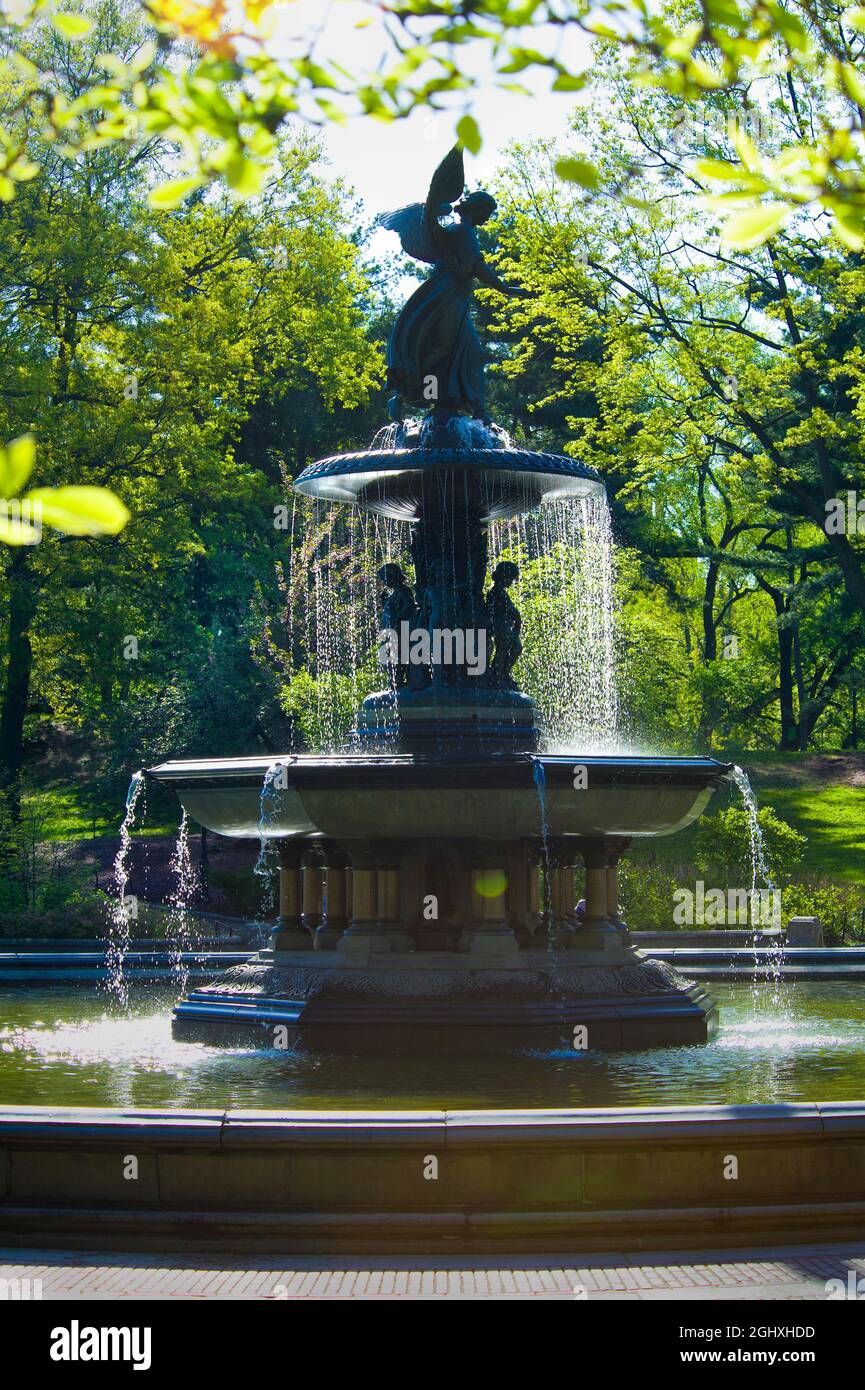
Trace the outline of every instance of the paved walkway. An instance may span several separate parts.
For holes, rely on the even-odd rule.
[[[860,1297],[865,1301],[865,1242],[852,1245],[763,1248],[754,1250],[626,1254],[621,1252],[569,1258],[560,1255],[447,1257],[437,1256],[326,1257],[154,1255],[0,1249],[0,1298],[36,1297],[50,1300],[189,1299],[283,1299],[400,1298],[670,1300],[827,1300],[827,1280],[862,1281]]]

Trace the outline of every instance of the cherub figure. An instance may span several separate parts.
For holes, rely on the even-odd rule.
[[[411,630],[415,628],[419,615],[414,596],[407,579],[400,566],[395,563],[387,563],[378,570],[377,577],[384,587],[381,597],[381,620],[382,630],[396,635],[397,647],[401,652],[404,645],[402,623],[408,624],[409,640]],[[428,676],[424,668],[410,662],[401,661],[392,663],[392,677],[396,686],[419,690],[428,684]]]
[[[493,683],[504,688],[516,688],[511,673],[522,652],[520,636],[522,619],[507,590],[518,579],[519,571],[517,564],[504,560],[497,565],[493,573],[493,586],[486,595],[486,605],[489,629],[494,645],[494,652],[490,667]]]
[[[495,198],[481,190],[462,197],[465,181],[462,149],[458,144],[446,155],[434,173],[425,203],[416,203],[382,216],[379,224],[398,233],[404,250],[413,258],[433,265],[433,272],[406,303],[393,328],[387,348],[387,380],[394,393],[388,401],[390,417],[398,419],[402,401],[415,408],[432,408],[435,414],[444,415],[466,411],[488,423],[485,409],[484,353],[470,314],[474,280],[510,296],[525,295],[525,289],[506,285],[482,257],[476,228],[486,222],[496,209]],[[459,222],[443,226],[440,219],[455,210]]]

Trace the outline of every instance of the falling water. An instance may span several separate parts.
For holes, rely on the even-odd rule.
[[[285,770],[285,763],[281,760],[276,760],[268,766],[261,788],[259,808],[259,852],[253,871],[262,880],[262,897],[259,909],[261,916],[266,919],[273,915],[275,908],[274,875],[274,865],[273,861],[274,843],[268,832],[272,824],[276,809],[274,797],[274,793],[281,789],[281,776]]]
[[[383,669],[376,661],[378,618],[381,606],[381,586],[377,572],[384,563],[394,562],[411,572],[409,525],[352,507],[340,508],[298,497],[295,504],[293,526],[296,541],[290,557],[291,569],[286,588],[289,621],[287,625],[288,648],[293,654],[303,717],[303,732],[310,746],[318,752],[346,746],[356,710],[368,693],[382,688],[385,678]]]
[[[541,905],[543,917],[547,920],[548,940],[548,948],[552,949],[553,943],[550,925],[549,903],[547,899],[550,881],[549,830],[546,807],[546,781],[544,764],[540,758],[532,757],[533,778],[537,792],[539,805],[543,868],[542,880],[544,899]]]
[[[519,564],[520,574],[514,589],[516,605],[526,615],[522,632],[524,649],[518,670],[521,685],[534,700],[543,726],[547,750],[599,751],[619,746],[620,720],[618,685],[618,646],[614,551],[609,510],[605,496],[573,502],[555,502],[490,527],[491,569],[504,558]]]
[[[523,515],[489,525],[489,572],[504,558],[516,562],[520,570],[513,596],[523,615],[523,651],[516,673],[519,685],[534,699],[547,750],[600,751],[620,746],[618,676],[619,654],[615,589],[615,562],[609,509],[604,496],[545,504]],[[380,566],[392,561],[412,575],[410,524],[354,508],[334,508],[329,504],[297,497],[292,521],[294,540],[288,584],[288,645],[298,663],[298,689],[304,689],[305,736],[315,751],[346,747],[355,711],[371,691],[382,688],[387,676],[374,657],[381,600]]]
[[[752,873],[752,893],[761,887],[772,893],[778,891],[773,881],[767,858],[765,841],[758,817],[759,808],[755,794],[747,775],[739,765],[733,765],[732,776],[741,795],[748,819],[749,831],[749,851]],[[753,934],[753,944],[755,953],[754,998],[758,997],[757,981],[760,961],[758,953],[763,952],[767,960],[769,973],[772,983],[772,1003],[776,1008],[786,1001],[782,993],[784,951],[779,937],[771,937],[767,952],[765,939],[761,930],[755,927]]]
[[[198,875],[192,863],[189,846],[189,828],[187,812],[184,808],[182,815],[177,838],[169,865],[174,884],[169,900],[168,925],[171,969],[178,981],[181,990],[185,988],[188,969],[183,956],[194,948],[197,934],[189,911],[190,903],[199,886]]]
[[[115,895],[109,910],[109,936],[106,958],[109,991],[125,1010],[128,1006],[128,986],[124,973],[124,964],[130,941],[130,923],[134,906],[126,892],[131,870],[129,861],[132,843],[131,834],[136,818],[136,809],[145,784],[143,770],[133,773],[127,792],[125,814],[119,832],[119,846],[114,862],[114,879]]]
[[[749,852],[752,869],[752,889],[757,889],[759,880],[761,885],[771,889],[775,888],[768,865],[766,854],[765,841],[758,817],[759,807],[752,787],[746,773],[739,765],[733,765],[732,776],[741,794],[748,818],[750,839]]]

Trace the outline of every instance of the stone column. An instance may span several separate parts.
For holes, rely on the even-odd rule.
[[[391,948],[390,940],[382,928],[378,908],[378,862],[375,847],[368,843],[361,845],[350,844],[347,849],[351,864],[352,882],[352,914],[348,928],[337,944],[337,950],[343,953],[366,957],[373,953],[389,952]]]
[[[301,912],[301,857],[305,848],[302,841],[285,840],[280,842],[278,849],[279,915],[269,941],[270,949],[277,951],[302,950],[310,949],[312,941],[309,931],[303,927]]]
[[[540,871],[537,858],[533,855],[529,858],[528,870],[527,919],[532,938],[536,937],[542,924]]]
[[[528,843],[524,841],[515,841],[505,847],[507,880],[506,896],[507,920],[520,946],[527,947],[531,945],[534,926],[530,896],[530,879],[536,876],[534,866],[530,860]]]
[[[630,934],[627,926],[619,914],[618,877],[618,863],[622,855],[630,844],[629,840],[623,839],[618,841],[611,841],[609,845],[609,855],[607,873],[607,912],[610,921],[625,942],[630,941]]]
[[[580,841],[580,851],[583,857],[586,871],[585,882],[586,913],[583,920],[569,940],[569,948],[582,951],[622,953],[621,937],[608,917],[608,883],[607,874],[610,856],[610,846],[602,839]]]
[[[311,935],[316,931],[322,920],[323,890],[323,867],[320,855],[320,851],[316,848],[303,855],[301,872],[302,892],[302,925]]]
[[[333,950],[343,935],[348,925],[347,889],[348,859],[345,854],[333,848],[327,848],[324,856],[326,896],[325,909],[322,921],[316,930],[314,944],[316,950]]]
[[[472,954],[499,957],[518,957],[518,942],[507,920],[506,903],[507,876],[494,848],[481,846],[479,855],[484,867],[470,869],[470,922],[459,938],[459,949]]]
[[[377,886],[379,925],[388,938],[391,951],[413,951],[415,947],[414,940],[405,928],[401,910],[401,894],[400,875],[404,846],[397,842],[382,841],[376,846],[379,865],[377,872]]]
[[[565,839],[557,839],[550,842],[548,849],[549,865],[549,892],[548,915],[553,942],[558,948],[566,948],[578,926],[575,911],[574,862],[579,852],[576,844]]]

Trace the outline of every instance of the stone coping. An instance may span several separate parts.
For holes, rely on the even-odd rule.
[[[239,1146],[332,1146],[437,1144],[446,1147],[492,1144],[520,1147],[563,1143],[607,1147],[646,1143],[675,1145],[731,1137],[749,1140],[804,1139],[842,1136],[865,1139],[865,1100],[825,1102],[538,1110],[429,1110],[407,1111],[125,1109],[101,1107],[0,1106],[0,1145],[75,1143],[111,1147],[132,1140],[145,1144],[198,1143],[221,1149]]]

